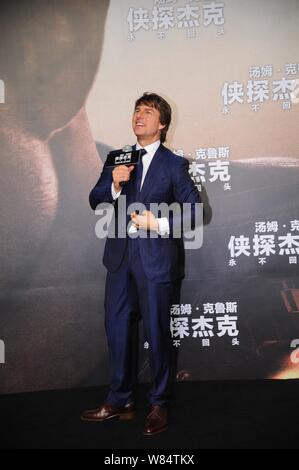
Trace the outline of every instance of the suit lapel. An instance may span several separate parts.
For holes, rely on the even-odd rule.
[[[152,189],[159,174],[159,169],[160,169],[163,162],[163,147],[164,146],[160,145],[153,158],[147,172],[142,188],[140,194],[141,202],[143,202],[148,194],[151,190]]]

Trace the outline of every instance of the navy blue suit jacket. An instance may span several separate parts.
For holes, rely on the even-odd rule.
[[[145,178],[138,202],[142,203],[150,211],[150,203],[165,203],[169,205],[175,202],[179,204],[190,203],[190,209],[186,215],[191,218],[193,227],[195,220],[195,204],[201,202],[199,193],[189,174],[189,165],[187,160],[174,154],[165,147],[161,145],[154,156]],[[170,214],[170,234],[169,238],[159,236],[155,238],[138,238],[139,248],[145,274],[150,281],[159,283],[176,281],[184,276],[184,248],[183,239],[172,237],[175,224],[182,224],[182,217]],[[112,183],[112,169],[104,167],[100,179],[90,194],[90,204],[93,210],[102,202],[114,203],[116,223],[118,214],[118,200],[113,201],[111,189]],[[116,238],[107,238],[104,254],[103,262],[108,271],[113,272],[117,271],[124,257],[127,242],[127,238]],[[127,207],[136,201],[136,195],[134,181],[135,170],[133,170],[130,181],[123,186],[122,194],[127,196]]]

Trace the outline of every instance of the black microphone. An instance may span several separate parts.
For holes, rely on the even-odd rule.
[[[105,164],[106,167],[116,167],[122,165],[130,166],[134,165],[135,166],[139,164],[141,160],[141,154],[142,150],[135,150],[129,145],[127,145],[121,149],[112,151],[108,155]]]
[[[121,165],[132,166],[136,167],[141,161],[143,153],[142,154],[142,149],[138,150],[133,150],[132,146],[126,144],[122,149],[111,151],[108,155],[105,163],[105,167],[110,167],[115,168]],[[120,182],[120,186],[124,186],[127,182]]]

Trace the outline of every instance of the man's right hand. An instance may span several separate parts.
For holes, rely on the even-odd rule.
[[[128,182],[130,179],[131,172],[133,171],[134,167],[133,165],[129,167],[128,167],[124,165],[120,165],[114,169],[112,173],[114,186],[116,192],[122,191],[121,190],[121,183],[124,182]]]

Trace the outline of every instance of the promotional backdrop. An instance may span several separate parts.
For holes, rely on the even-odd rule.
[[[135,100],[146,91],[159,93],[172,104],[174,117],[167,141],[169,148],[190,161],[190,174],[201,193],[205,206],[205,218],[203,248],[186,252],[186,273],[180,301],[171,308],[171,327],[174,348],[178,351],[178,380],[285,378],[299,378],[299,57],[299,0],[228,0],[224,1],[152,0],[68,0],[55,1],[14,0],[1,3],[0,22],[0,214],[0,392],[4,393],[105,384],[108,380],[108,361],[104,325],[104,292],[106,271],[102,265],[104,242],[95,236],[96,215],[89,208],[88,195],[98,178],[109,149],[136,143],[130,124]],[[147,346],[140,335],[140,380],[148,380]]]

